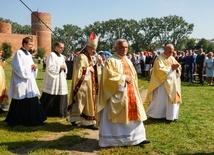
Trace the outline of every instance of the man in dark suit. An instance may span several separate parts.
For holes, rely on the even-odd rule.
[[[142,76],[145,77],[145,59],[146,59],[143,51],[142,53],[141,51],[140,56],[140,64],[141,68]]]
[[[196,58],[197,71],[200,82],[200,84],[203,84],[204,83],[204,79],[203,74],[204,70],[205,56],[205,55],[202,48],[200,48],[199,51],[199,53]]]
[[[193,75],[194,71],[193,68],[194,70],[194,59],[193,55],[192,50],[188,51],[187,50],[187,55],[185,60],[185,64],[187,79],[186,80],[190,82],[195,82],[194,79]]]

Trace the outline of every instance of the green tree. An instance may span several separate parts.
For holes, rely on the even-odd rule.
[[[12,47],[10,43],[4,42],[3,42],[1,46],[4,52],[4,57],[7,59],[11,57],[12,55]]]
[[[40,48],[40,46],[37,50],[37,52],[36,57],[39,58],[40,56],[41,59],[44,58],[44,57],[46,53],[46,52],[45,48]]]
[[[189,50],[193,49],[191,50],[195,49],[196,43],[196,39],[190,38],[192,39],[188,39],[186,42],[186,44],[185,49]]]
[[[208,40],[207,40],[204,38],[203,38],[197,43],[196,48],[197,49],[203,48],[203,51],[206,53],[210,51],[208,51],[208,47],[209,45]]]
[[[0,17],[0,21],[2,22],[11,23],[13,22],[8,19],[4,19]]]
[[[152,48],[154,48],[157,41],[156,40],[156,39],[158,35],[158,23],[161,21],[157,18],[145,18],[147,19],[143,19],[139,21],[140,29],[140,31],[138,32],[141,36],[140,35],[140,40],[137,42],[141,41],[142,47],[144,49],[151,50],[155,50]]]
[[[208,46],[207,51],[208,52],[214,52],[214,44],[210,43]]]
[[[25,25],[23,26],[15,22],[12,22],[12,33],[19,34],[29,34],[30,36],[31,32],[31,26],[29,25]]]
[[[119,19],[105,21],[101,22],[96,22],[84,28],[84,34],[88,37],[90,33],[94,31],[98,36],[99,33],[100,37],[99,42],[97,50],[107,50],[112,51],[113,49],[114,44],[115,40],[119,38],[123,38],[127,39],[130,44],[134,43],[133,42],[133,36],[131,32],[134,28],[135,30],[135,24],[137,24],[137,22],[133,20],[125,20],[121,18],[117,18]]]
[[[80,46],[79,44],[81,41],[83,34],[83,32],[81,28],[75,25],[71,25],[67,24],[68,25],[63,25],[63,28],[58,28],[57,26],[54,30],[54,34],[58,35],[57,36],[53,36],[52,38],[52,42],[55,43],[56,41],[60,41],[64,43],[65,47],[64,52],[66,53],[70,53]]]
[[[171,43],[174,44],[175,48],[178,50],[179,50],[184,47],[185,43],[188,38],[188,36],[192,33],[194,26],[194,24],[189,24],[181,17],[177,16],[173,15],[175,16],[170,15],[162,18],[160,18],[160,23],[156,23],[158,24],[158,38],[161,44],[166,45],[167,43]]]

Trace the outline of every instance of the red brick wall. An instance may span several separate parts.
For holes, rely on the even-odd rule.
[[[29,36],[29,35],[17,34],[10,34],[4,33],[0,33],[0,45],[1,47],[2,43],[6,42],[11,44],[12,48],[13,54],[22,46],[22,39],[27,36]],[[34,43],[33,49],[37,50],[37,36],[35,35],[30,35],[30,36],[33,36],[33,45]]]

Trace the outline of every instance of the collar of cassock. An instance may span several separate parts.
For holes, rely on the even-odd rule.
[[[29,55],[28,51],[23,47],[21,47],[20,50],[21,50],[27,55]]]
[[[55,50],[53,52],[59,57],[60,57],[60,53]]]

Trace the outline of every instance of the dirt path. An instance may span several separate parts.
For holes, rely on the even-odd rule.
[[[74,151],[65,151],[69,153],[69,154],[76,155],[96,155],[96,152],[99,151],[100,147],[98,145],[98,134],[99,134],[98,130],[91,130],[87,129],[84,131],[90,133],[85,137],[89,139],[82,143],[80,143],[78,144],[73,146],[71,149],[72,150]],[[144,102],[145,98],[145,97],[147,93],[147,89],[145,89],[142,87],[138,90],[140,90],[142,99]]]
[[[98,144],[98,134],[99,134],[98,130],[94,130],[86,129],[85,132],[91,133],[89,134],[85,137],[89,139],[82,143],[80,143],[78,144],[73,146],[71,149],[72,150],[74,151],[70,151],[69,154],[71,153],[73,155],[96,155],[96,152],[100,150],[100,148]]]
[[[97,153],[100,149],[99,145],[98,144],[98,136],[99,132],[98,130],[94,130],[86,129],[81,132],[86,133],[88,134],[83,134],[84,136],[87,140],[81,143],[79,143],[75,145],[67,150],[57,150],[58,153],[67,153],[70,155],[96,155],[96,151]],[[21,148],[15,151],[19,154],[25,154],[30,151],[32,151],[38,149],[44,145],[49,141],[53,141],[59,139],[69,133],[69,131],[64,131],[66,132],[53,132],[40,138],[40,139],[38,140],[43,142],[39,144],[32,148]],[[145,100],[145,96],[147,92],[147,89],[146,91],[143,87],[139,89],[141,93],[141,96],[143,101]]]

